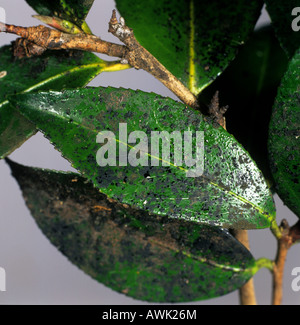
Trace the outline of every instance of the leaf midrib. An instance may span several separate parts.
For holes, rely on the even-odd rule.
[[[229,191],[224,187],[210,180],[206,177],[203,174],[201,177],[205,178],[208,184],[209,184],[215,187],[221,191],[234,197],[238,200],[246,204],[248,204],[252,207],[262,215],[264,215],[270,222],[274,220],[274,216],[268,212],[258,206],[252,202],[248,200],[236,193],[230,190]],[[92,132],[97,135],[97,134],[102,133],[92,129],[85,125],[78,122],[73,118],[73,119],[72,123],[89,131]],[[70,119],[66,117],[67,116],[61,114],[48,111],[49,114],[53,114],[55,116],[59,115],[58,116],[67,121]],[[172,166],[185,172],[189,171],[181,166],[177,166],[169,162],[168,162],[170,166]],[[150,155],[152,154],[147,153],[148,157],[153,157],[159,160],[159,161],[163,161],[161,158]],[[116,142],[124,144],[126,143],[124,143],[115,137],[116,141]],[[132,146],[128,145],[128,142],[127,145],[129,148],[136,149]],[[266,215],[267,212],[267,217]]]
[[[189,89],[190,89],[192,93],[196,94],[197,93],[195,75],[195,47],[195,39],[194,41],[195,35],[195,25],[194,27],[195,21],[194,4],[194,0],[190,0],[190,12],[189,10],[190,18],[190,35],[189,44]]]
[[[193,255],[185,250],[181,251],[171,246],[169,246],[165,244],[160,241],[152,239],[148,239],[154,243],[158,246],[171,250],[176,253],[180,253],[189,258],[195,261],[198,261],[202,263],[208,264],[217,268],[219,268],[230,271],[237,272],[235,273],[241,272],[241,273],[246,271],[248,269],[244,269],[240,267],[231,266],[218,263],[217,262],[207,258]]]
[[[118,61],[106,62],[102,62],[94,63],[90,64],[86,64],[74,67],[75,68],[65,70],[38,83],[23,90],[16,94],[22,94],[27,93],[31,91],[36,90],[46,84],[56,80],[57,79],[61,78],[68,73],[72,73],[83,69],[83,70],[87,69],[96,68],[104,68],[100,71],[103,72],[107,72],[118,71],[126,69],[131,68],[131,66],[127,64],[122,64]],[[9,100],[4,100],[4,101],[0,103],[0,108],[9,103]]]
[[[247,270],[251,272],[253,268],[254,267],[248,268],[243,268],[231,265],[228,265],[222,264],[207,258],[194,255],[190,253],[185,250],[182,250],[178,249],[172,245],[169,245],[164,243],[156,238],[151,236],[152,237],[148,237],[147,241],[148,241],[159,247],[172,251],[175,253],[180,253],[186,257],[187,257],[192,260],[195,261],[210,265],[214,267],[229,271],[232,271],[238,273],[242,273],[247,271]],[[144,234],[138,233],[137,234],[138,237],[143,240],[144,238]],[[101,232],[95,230],[95,234],[101,234]]]

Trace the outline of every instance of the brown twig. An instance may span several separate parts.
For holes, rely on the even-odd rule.
[[[82,34],[70,34],[55,30],[42,25],[31,27],[24,27],[5,24],[0,23],[0,31],[15,34],[45,49],[57,50],[66,49],[74,49],[105,54],[110,56],[121,57],[125,56],[127,50],[125,46],[104,41],[94,35]]]
[[[243,285],[239,290],[239,296],[240,304],[243,305],[257,305],[254,283],[253,278],[251,278],[248,282]],[[240,242],[249,250],[251,249],[250,248],[247,230],[232,230],[232,233],[236,239]]]
[[[290,227],[284,218],[280,224],[281,236],[277,241],[277,253],[273,269],[273,284],[272,305],[280,305],[282,301],[283,287],[283,279],[285,263],[287,255],[289,249],[292,245],[300,240],[300,220],[294,226]]]
[[[121,45],[104,41],[98,37],[82,33],[74,35],[51,29],[42,25],[28,28],[0,23],[0,31],[10,33],[17,34],[28,41],[33,43],[44,49],[56,50],[67,49],[74,49],[105,54],[107,55],[121,58],[123,63],[128,63],[133,67],[137,69],[142,69],[148,72],[160,81],[169,89],[181,100],[187,105],[195,108],[199,108],[197,98],[171,73],[152,55],[144,48],[137,41],[132,30],[126,26],[122,16],[119,23],[116,17],[116,11],[114,10],[109,23],[109,31],[126,45]]]
[[[146,49],[142,47],[136,39],[133,32],[130,28],[126,26],[124,19],[121,17],[119,23],[116,17],[116,12],[114,9],[111,19],[109,23],[109,31],[126,45],[129,50],[124,57],[124,58],[129,64],[138,69],[142,69],[148,72],[158,79],[180,99],[186,104],[193,107],[198,107],[197,99],[176,77],[172,74],[150,53]]]
[[[215,91],[217,92],[215,93],[208,108],[209,110],[209,115],[214,119],[215,123],[219,124],[221,126],[226,130],[226,120],[224,116],[224,115],[229,107],[227,106],[220,107],[219,102],[219,91]]]

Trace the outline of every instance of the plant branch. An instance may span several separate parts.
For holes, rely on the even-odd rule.
[[[0,32],[3,32],[15,34],[41,47],[45,50],[48,49],[52,50],[71,49],[81,50],[105,54],[110,56],[121,57],[125,56],[127,50],[125,46],[104,41],[94,35],[84,34],[70,34],[55,30],[42,25],[31,27],[24,27],[11,25],[0,23]]]
[[[239,290],[239,294],[240,304],[243,305],[257,305],[254,283],[253,278],[251,278],[248,282],[243,285]],[[242,243],[249,251],[251,249],[250,248],[247,230],[232,230],[232,233],[236,239]]]
[[[124,58],[129,64],[138,69],[142,69],[148,72],[158,79],[180,99],[186,104],[192,107],[198,107],[197,99],[183,84],[160,63],[155,57],[139,44],[134,35],[133,30],[126,26],[123,18],[121,17],[119,23],[116,17],[116,12],[114,9],[111,19],[109,23],[109,32],[110,32],[126,45],[129,50],[126,54]]]
[[[282,232],[276,221],[277,220],[273,220],[271,224],[270,229],[273,234],[278,241],[282,236]]]
[[[277,253],[273,270],[273,288],[272,305],[280,305],[282,300],[283,284],[283,279],[285,263],[287,254],[290,247],[295,243],[300,241],[300,220],[294,226],[290,227],[284,218],[281,223],[279,228],[281,232],[281,236],[277,240]]]
[[[126,26],[122,16],[119,23],[116,17],[116,12],[114,9],[109,24],[109,31],[126,45],[121,45],[104,41],[98,37],[82,33],[74,35],[51,29],[42,25],[28,28],[0,23],[0,32],[4,32],[16,34],[20,36],[28,41],[33,43],[45,50],[75,49],[99,53],[121,58],[123,63],[127,63],[137,69],[142,69],[148,72],[161,82],[177,96],[181,100],[187,105],[195,108],[199,108],[196,96],[191,93],[189,89],[184,86],[181,81],[168,71],[157,59],[138,43],[134,35],[133,30]]]
[[[209,110],[209,114],[212,118],[213,116],[214,121],[221,126],[226,130],[226,120],[224,116],[228,108],[228,106],[220,107],[219,102],[219,91],[216,91],[216,92],[213,97],[208,108]]]

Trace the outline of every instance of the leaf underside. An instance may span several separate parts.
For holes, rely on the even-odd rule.
[[[299,164],[300,158],[300,72],[300,50],[298,50],[293,58],[290,62],[287,71],[282,80],[274,105],[269,130],[269,156],[272,173],[275,181],[275,189],[278,194],[286,205],[300,218],[300,168]]]
[[[154,302],[179,302],[206,299],[223,295],[238,288],[252,277],[256,266],[255,261],[249,251],[227,232],[212,226],[196,224],[181,220],[176,220],[161,216],[152,216],[143,211],[136,210],[108,199],[83,178],[77,174],[51,171],[27,167],[8,161],[13,173],[21,188],[26,202],[39,227],[50,240],[69,260],[95,279],[112,289],[136,299]]]
[[[262,1],[233,0],[235,1],[217,0],[188,1],[182,0],[163,0],[159,1],[151,0],[117,0],[116,4],[120,13],[125,19],[127,25],[134,30],[135,35],[140,44],[150,52],[173,74],[195,94],[197,94],[214,80],[228,65],[234,58],[239,48],[253,30],[262,8]]]
[[[11,98],[13,102],[28,119],[35,123],[38,127],[62,154],[77,169],[105,194],[119,201],[140,209],[145,209],[151,213],[227,227],[247,229],[269,227],[276,215],[272,196],[261,173],[241,145],[222,128],[205,119],[201,114],[171,99],[139,91],[110,88],[87,88],[67,91],[19,95]],[[170,135],[175,129],[181,134],[189,129],[193,136],[193,143],[188,146],[196,149],[196,131],[204,131],[204,173],[198,177],[187,177],[188,166],[182,158],[182,165],[176,166],[173,160],[176,149],[171,149],[171,155],[168,163],[162,162],[162,152],[158,158],[150,151],[151,131],[167,131]],[[105,130],[110,130],[116,137],[109,143],[116,146],[116,165],[101,167],[96,162],[97,151],[104,145],[96,142],[97,134]],[[149,152],[137,150],[134,144],[128,145],[119,134],[120,123],[127,123],[127,135],[138,130],[146,132]],[[143,157],[145,165],[132,166],[129,162],[123,167],[119,165],[120,159],[119,152],[120,148],[128,154]],[[153,167],[152,158],[159,165]],[[165,146],[160,143],[160,150]],[[174,146],[179,145],[174,141]]]

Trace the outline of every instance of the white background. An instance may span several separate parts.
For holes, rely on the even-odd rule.
[[[115,292],[92,279],[71,263],[55,248],[41,232],[35,223],[23,201],[22,195],[16,182],[10,174],[10,170],[4,161],[0,161],[0,266],[6,269],[6,292],[0,292],[0,304],[147,304],[144,302],[135,300]],[[26,165],[61,170],[73,170],[69,165],[39,132],[9,157],[15,161]],[[149,92],[155,92],[175,99],[174,95],[154,78],[145,72],[132,69],[119,72],[101,74],[90,84],[94,86],[109,86],[139,89]],[[87,21],[93,32],[106,40],[116,42],[115,38],[107,32],[109,19],[112,11],[115,7],[114,0],[96,0],[88,16]],[[40,23],[30,16],[36,13],[22,0],[12,0],[8,1],[0,0],[0,7],[5,9],[7,23],[24,26],[34,26]],[[268,229],[249,231],[251,250],[255,258],[263,257],[274,258],[276,241]],[[300,292],[292,292],[291,283],[294,278],[291,274],[293,267],[300,267],[299,245],[291,248],[288,254],[285,271],[283,304],[300,304]],[[271,298],[271,278],[269,270],[262,269],[254,277],[258,304],[270,304]],[[222,297],[201,302],[195,304],[239,304],[237,291]],[[291,225],[298,220],[276,197],[277,217],[278,222],[285,217]],[[9,44],[16,36],[1,33],[0,38],[0,45]],[[265,11],[260,19],[259,24],[269,19]],[[108,61],[114,59],[103,56],[99,56]]]

